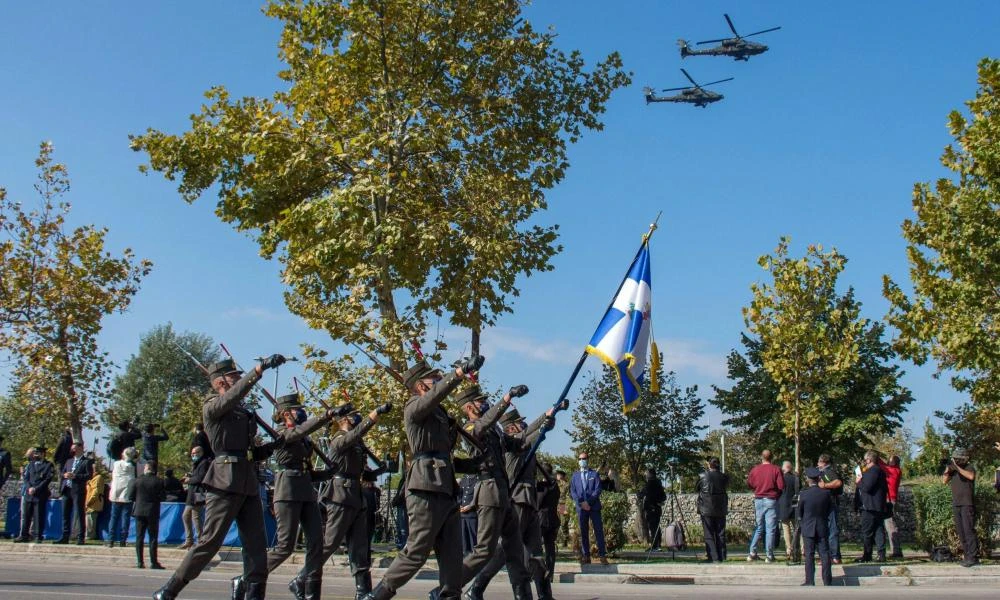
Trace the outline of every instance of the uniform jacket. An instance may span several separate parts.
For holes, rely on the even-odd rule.
[[[316,479],[331,478],[331,482],[326,491],[324,498],[334,503],[354,508],[364,508],[365,502],[361,490],[361,479],[364,474],[367,461],[367,454],[362,443],[363,435],[373,427],[374,422],[366,417],[362,422],[349,431],[339,430],[330,441],[331,458],[334,463],[334,467]]]
[[[777,518],[781,521],[787,521],[794,518],[794,500],[800,489],[799,478],[793,473],[783,473],[784,485],[781,496],[779,497],[777,505]]]
[[[85,505],[87,512],[101,512],[104,508],[107,490],[107,477],[101,472],[97,472],[87,483],[87,491]]]
[[[876,465],[874,465],[864,471],[858,486],[861,503],[863,510],[883,514],[887,512],[887,505],[888,487],[885,472]]]
[[[277,430],[280,439],[280,443],[273,456],[278,468],[275,477],[273,502],[295,501],[310,502],[318,501],[311,474],[311,466],[314,450],[313,445],[308,435],[327,424],[331,419],[325,415],[310,418],[303,423],[291,428],[284,427]]]
[[[25,468],[25,475],[24,477],[26,494],[28,488],[35,488],[35,494],[24,496],[29,499],[47,500],[50,496],[50,492],[49,485],[52,481],[55,475],[55,470],[53,466],[49,461],[43,460],[39,460],[30,462]]]
[[[570,486],[570,494],[579,510],[581,502],[587,502],[593,511],[600,508],[600,477],[596,470],[588,468],[582,471],[578,470],[573,473]]]
[[[475,475],[464,475],[460,481],[461,493],[461,497],[459,503],[461,507],[475,505],[475,499],[476,489],[479,484],[479,478]],[[470,511],[461,514],[462,518],[473,518],[477,516],[476,511]]]
[[[817,486],[811,486],[800,491],[797,510],[802,536],[817,539],[828,537],[828,517],[833,508],[832,493]]]
[[[154,474],[144,474],[135,480],[135,502],[133,515],[137,517],[154,518],[158,518],[160,513],[160,502],[164,500],[165,494],[163,481]]]
[[[110,497],[110,501],[115,502],[132,502],[132,485],[136,477],[136,469],[135,464],[123,459],[117,461],[113,464]]]
[[[432,492],[454,497],[457,491],[454,463],[451,456],[457,434],[455,421],[440,405],[462,380],[453,372],[449,372],[423,396],[411,396],[404,407],[404,422],[408,443],[413,456],[406,478],[406,490]]]
[[[709,470],[701,474],[696,485],[698,496],[697,501],[698,513],[705,517],[712,518],[723,518],[727,516],[729,504],[727,490],[729,482],[729,475],[717,470]]]
[[[512,481],[511,501],[516,504],[528,505],[537,510],[536,477],[537,468],[536,455],[532,455],[526,464],[525,462],[529,450],[541,433],[542,427],[548,419],[547,415],[543,414],[529,425],[522,433],[512,436],[517,442],[507,446],[505,456],[508,479]],[[520,479],[514,481],[518,470],[522,469],[522,465],[524,465]]]
[[[479,483],[474,490],[474,498],[468,503],[462,501],[463,506],[470,503],[478,506],[501,507],[509,506],[509,480],[507,475],[504,448],[508,446],[520,446],[518,440],[501,431],[496,424],[500,417],[510,405],[500,402],[493,405],[479,419],[467,421],[464,426],[465,430],[482,443],[486,451],[486,455],[480,466]]]
[[[258,427],[253,414],[241,402],[259,379],[255,369],[251,369],[224,394],[211,396],[205,400],[202,411],[205,428],[211,446],[216,456],[209,465],[201,483],[208,488],[250,496],[258,496],[259,488],[255,463],[247,457],[253,442]]]
[[[92,476],[93,470],[93,464],[88,458],[82,456],[77,459],[76,457],[71,457],[64,462],[62,469],[62,477],[60,481],[60,489],[66,489],[73,487],[83,489]],[[65,476],[67,473],[71,474],[71,478],[66,480]],[[74,469],[74,461],[76,464]]]

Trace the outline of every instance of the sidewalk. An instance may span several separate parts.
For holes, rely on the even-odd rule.
[[[759,562],[732,561],[721,564],[708,564],[685,560],[669,561],[669,553],[657,555],[658,562],[643,562],[646,553],[627,553],[610,565],[591,564],[582,566],[575,562],[561,561],[555,564],[556,577],[559,583],[574,583],[760,586],[798,586],[803,580],[803,565],[789,565],[782,562],[770,564]],[[849,558],[847,564],[833,566],[834,584],[840,586],[985,585],[1000,586],[1000,564],[988,564],[966,569],[954,563],[913,562],[900,564],[852,565]],[[77,562],[129,568],[135,565],[134,547],[112,548],[94,544],[83,546],[26,543],[22,545],[0,540],[0,561]],[[241,569],[240,548],[223,548],[208,568],[222,573],[238,573]],[[304,557],[301,552],[296,552],[271,575],[279,580],[290,579],[301,567]],[[350,577],[350,571],[345,554],[335,554],[325,568],[324,574],[335,577]],[[186,552],[175,547],[163,547],[159,553],[160,561],[169,569],[178,565]],[[387,556],[375,556],[373,577],[377,579],[393,559]],[[417,574],[418,579],[437,579],[437,568],[424,568]],[[506,574],[501,571],[496,580],[507,582]],[[433,557],[427,567],[436,567]]]

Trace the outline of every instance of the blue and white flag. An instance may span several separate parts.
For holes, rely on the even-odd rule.
[[[599,358],[616,371],[625,413],[636,406],[640,397],[640,388],[643,381],[649,347],[651,328],[651,282],[649,248],[648,243],[644,243],[636,256],[620,289],[591,339],[586,352]]]

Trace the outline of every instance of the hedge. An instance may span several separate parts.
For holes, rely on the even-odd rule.
[[[927,551],[937,546],[948,546],[956,556],[960,554],[961,547],[954,523],[952,507],[952,494],[949,486],[940,482],[928,482],[912,486],[916,519],[915,535],[917,543]],[[990,557],[994,542],[993,534],[996,524],[996,518],[1000,505],[997,494],[991,486],[980,483],[976,485],[974,499],[976,511],[975,527],[979,544],[979,556]]]

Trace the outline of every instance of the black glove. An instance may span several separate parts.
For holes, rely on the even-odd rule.
[[[383,415],[389,413],[392,409],[392,404],[388,402],[376,407],[375,412],[379,415]]]
[[[508,394],[511,399],[520,397],[524,396],[529,392],[529,388],[525,385],[521,384],[513,387],[509,390]]]
[[[351,413],[354,409],[353,405],[348,402],[337,407],[329,409],[328,413],[331,417],[338,418],[343,417]]]
[[[283,355],[279,354],[273,354],[261,361],[261,366],[262,370],[274,368],[279,366],[285,363],[287,359]]]
[[[473,373],[479,370],[485,361],[485,357],[478,355],[474,355],[459,361],[456,366],[465,374]]]
[[[565,399],[557,406],[557,410],[566,410],[570,407],[570,403],[568,399]]]
[[[546,416],[543,422],[543,428],[547,431],[551,431],[555,425],[555,421],[554,417]]]

